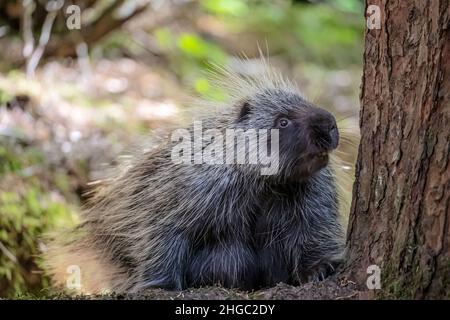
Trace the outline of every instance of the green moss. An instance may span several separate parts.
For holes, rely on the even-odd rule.
[[[417,292],[421,289],[422,283],[423,271],[417,266],[413,266],[409,272],[398,272],[398,267],[394,260],[389,262],[382,268],[383,272],[382,277],[382,289],[377,294],[377,298],[384,299],[414,299]]]
[[[41,262],[39,256],[42,245],[42,237],[48,232],[59,226],[67,226],[75,223],[75,218],[70,207],[59,197],[55,197],[51,194],[59,193],[59,189],[47,190],[42,186],[47,185],[37,177],[26,173],[26,168],[43,166],[42,155],[32,148],[23,148],[15,144],[11,144],[3,140],[0,149],[0,290],[0,296],[14,297],[24,292],[37,295],[44,287],[48,285],[48,281],[39,266]],[[53,176],[49,176],[47,180],[53,180]],[[52,175],[52,171],[48,171],[48,175]]]

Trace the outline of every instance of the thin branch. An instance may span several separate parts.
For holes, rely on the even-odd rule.
[[[32,27],[32,15],[36,7],[35,1],[31,0],[22,0],[22,4],[24,8],[22,21],[23,35],[24,41],[23,54],[24,58],[28,59],[34,51],[34,39]]]
[[[90,27],[81,29],[81,36],[82,42],[85,42],[89,46],[94,43],[95,43],[113,31],[121,26],[134,17],[143,12],[149,7],[149,3],[142,4],[129,15],[121,19],[115,18],[113,14],[115,10],[119,8],[119,3],[123,3],[123,1],[119,1],[107,9],[110,14],[106,14],[103,12],[100,17],[93,22]],[[46,51],[46,56],[69,56],[76,57],[76,43],[72,40],[60,40]]]
[[[27,77],[30,78],[34,77],[35,71],[43,55],[46,46],[50,38],[51,33],[55,19],[57,15],[58,10],[61,9],[64,3],[64,0],[56,0],[48,3],[46,9],[49,11],[45,19],[42,29],[41,34],[37,48],[33,52],[31,56],[27,61],[26,70]]]

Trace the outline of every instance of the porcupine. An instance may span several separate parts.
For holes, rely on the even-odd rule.
[[[204,129],[214,128],[224,133],[226,129],[279,129],[279,168],[277,174],[261,176],[260,165],[244,164],[224,164],[220,165],[175,163],[171,157],[174,142],[167,140],[156,147],[135,157],[129,166],[97,191],[82,214],[82,223],[73,231],[50,243],[46,258],[48,269],[56,283],[62,284],[68,265],[78,265],[81,271],[81,284],[84,292],[93,293],[105,290],[120,292],[136,292],[153,286],[173,290],[217,284],[227,287],[250,289],[272,286],[280,282],[294,285],[327,276],[342,258],[344,245],[344,234],[338,208],[338,199],[334,170],[329,163],[329,154],[338,146],[339,134],[335,119],[331,113],[314,105],[305,99],[294,85],[266,66],[266,72],[258,77],[244,76],[225,70],[221,88],[228,90],[231,96],[226,108],[201,122]]]

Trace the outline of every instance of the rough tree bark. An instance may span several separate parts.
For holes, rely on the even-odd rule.
[[[377,297],[427,298],[450,298],[450,170],[449,166],[450,134],[450,8],[448,0],[417,0],[413,1],[393,0],[368,0],[366,5],[378,5],[381,10],[381,29],[366,30],[363,79],[361,97],[360,125],[362,134],[358,157],[347,241],[348,257],[345,269],[349,276],[365,287],[368,266],[375,264],[381,268],[381,290],[375,292]]]

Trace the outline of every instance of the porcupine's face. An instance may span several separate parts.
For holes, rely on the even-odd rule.
[[[280,89],[272,89],[257,94],[241,103],[239,119],[246,128],[265,129],[279,129],[279,166],[278,177],[290,180],[301,180],[309,177],[327,165],[330,152],[338,146],[339,134],[334,116],[326,110],[316,107],[295,93]]]

